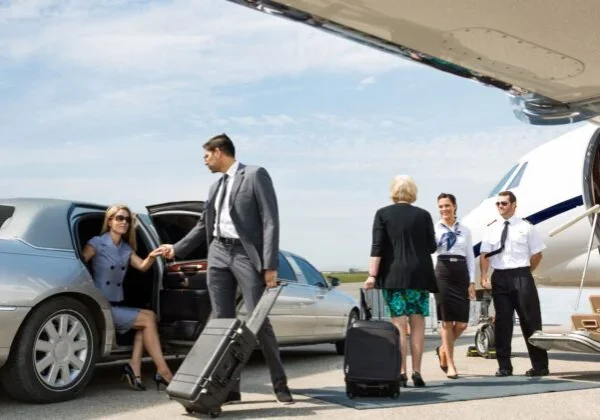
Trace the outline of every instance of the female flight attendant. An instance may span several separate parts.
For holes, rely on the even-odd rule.
[[[149,310],[129,307],[124,305],[123,281],[129,265],[140,271],[147,271],[152,265],[157,257],[162,255],[164,251],[161,247],[154,250],[143,260],[136,254],[137,247],[134,220],[132,213],[128,207],[123,205],[115,205],[106,210],[101,234],[90,239],[83,249],[83,255],[85,262],[92,261],[92,275],[95,285],[100,289],[111,304],[113,320],[117,333],[123,334],[132,329],[137,329],[131,360],[123,368],[123,378],[127,378],[131,387],[137,390],[147,389],[141,381],[141,363],[144,346],[158,368],[154,378],[158,389],[161,384],[167,385],[172,378],[172,374],[163,357],[157,329],[155,313]]]
[[[437,245],[437,262],[435,270],[439,293],[436,294],[438,320],[442,321],[442,349],[436,347],[436,352],[440,361],[440,366],[447,374],[447,378],[456,379],[458,375],[454,361],[454,343],[468,325],[470,304],[469,299],[475,299],[474,275],[475,265],[471,233],[469,229],[458,221],[456,217],[456,199],[454,195],[443,193],[438,196],[438,208],[442,219],[435,224],[435,234]]]

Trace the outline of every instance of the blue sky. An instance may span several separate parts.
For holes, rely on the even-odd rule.
[[[141,212],[145,205],[166,201],[205,199],[209,184],[217,179],[203,167],[201,144],[214,134],[226,132],[235,140],[240,161],[265,166],[272,174],[280,202],[282,247],[305,256],[322,270],[367,267],[372,219],[375,210],[388,203],[388,184],[393,176],[402,172],[414,176],[419,188],[418,204],[436,215],[435,198],[441,190],[457,194],[460,214],[477,205],[514,161],[529,150],[575,127],[533,127],[515,119],[504,92],[438,72],[301,25],[233,5],[223,0],[123,1],[112,0],[78,1],[31,0],[26,2],[0,0],[0,191],[2,196],[45,196],[79,199],[103,203],[126,202]]]

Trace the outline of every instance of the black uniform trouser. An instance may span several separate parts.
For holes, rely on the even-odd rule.
[[[540,305],[537,289],[529,267],[522,267],[513,269],[495,270],[492,275],[492,295],[496,314],[495,321],[495,331],[496,351],[499,368],[513,370],[510,358],[511,352],[511,344],[513,332],[513,316],[515,310],[518,315],[522,332],[525,339],[530,359],[534,369],[548,368],[548,358],[547,351],[534,346],[528,342],[528,338],[537,330],[541,330],[542,324]]]

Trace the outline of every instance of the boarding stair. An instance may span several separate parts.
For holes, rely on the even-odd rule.
[[[574,313],[571,317],[572,331],[564,333],[546,333],[542,331],[537,331],[527,340],[534,346],[548,350],[555,350],[585,353],[600,353],[600,296],[589,296],[589,301],[591,308],[591,313]],[[600,205],[595,205],[584,213],[551,232],[549,236],[554,236],[571,226],[578,221],[593,214],[593,220],[588,245],[587,256],[582,275],[577,301],[575,307],[577,311],[591,252],[600,209]]]

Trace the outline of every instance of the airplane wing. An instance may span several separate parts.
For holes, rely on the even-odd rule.
[[[529,123],[543,125],[571,123],[600,116],[600,8],[595,0],[549,2],[545,0],[352,0],[226,0],[231,2],[318,28],[352,40],[455,75],[474,80],[507,92],[516,117]]]

